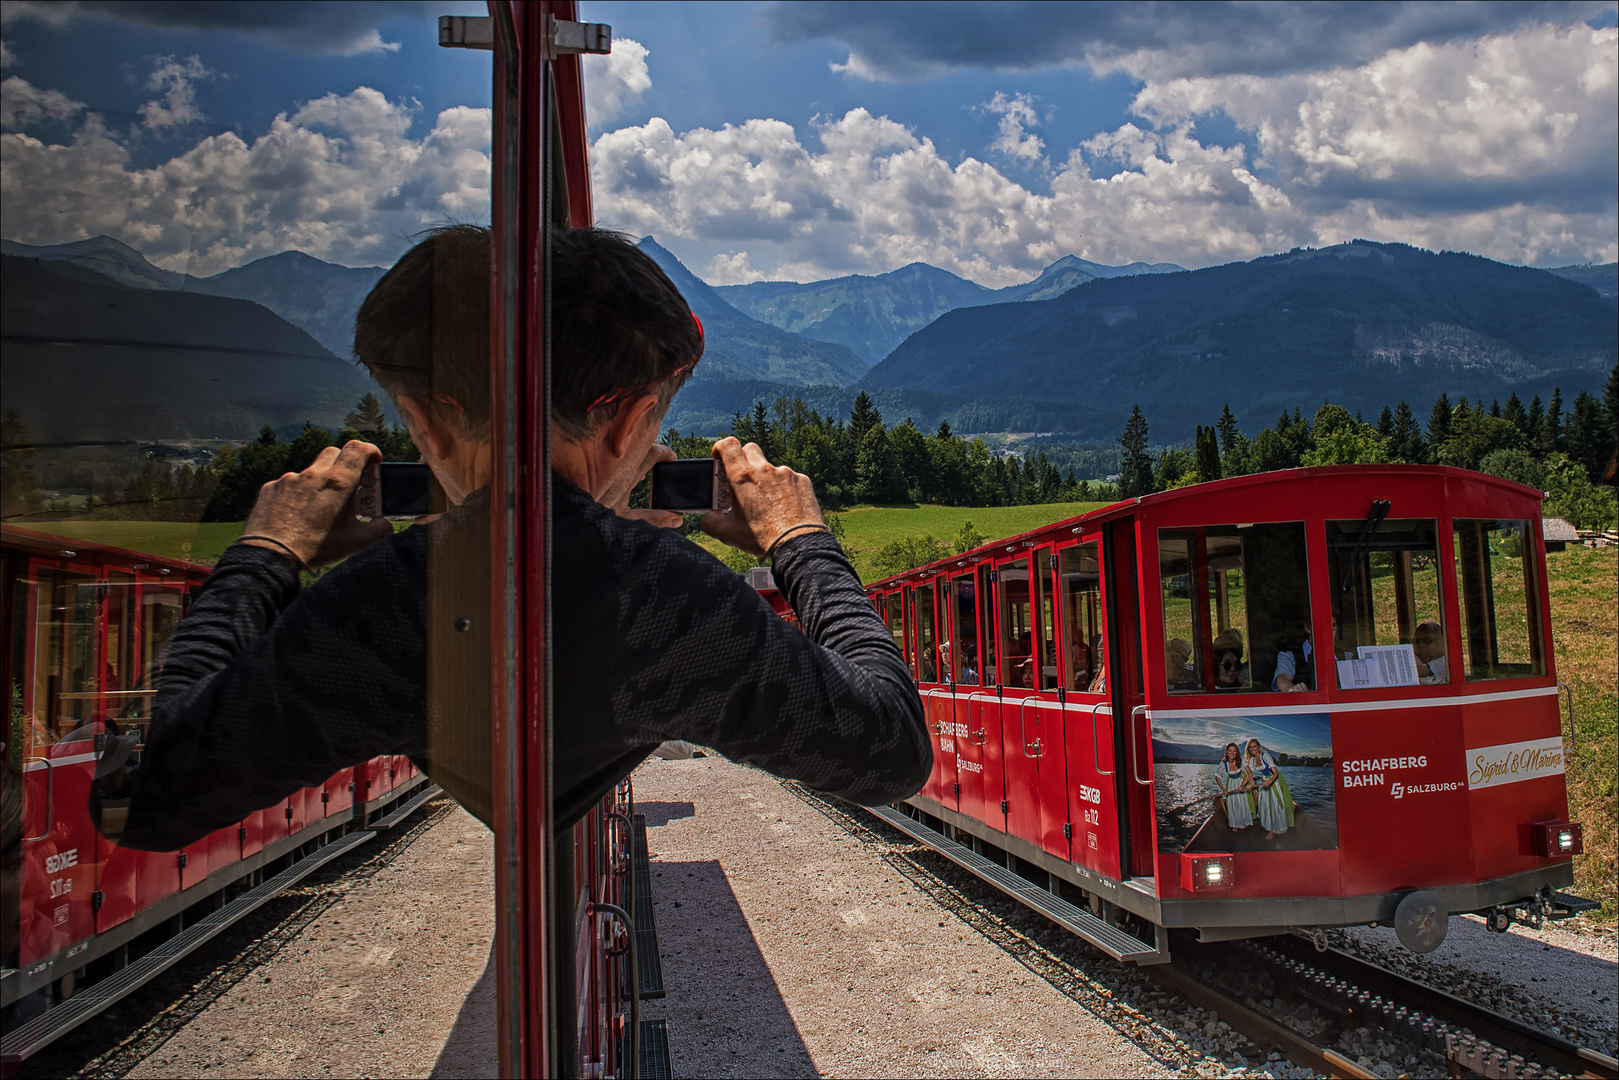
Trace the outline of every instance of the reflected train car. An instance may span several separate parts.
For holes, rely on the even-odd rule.
[[[1123,502],[868,585],[868,592],[910,661],[936,739],[934,775],[905,811],[920,824],[1073,900],[1071,927],[1113,955],[1145,963],[1167,960],[1166,930],[1186,927],[1213,941],[1362,924],[1393,925],[1406,945],[1425,952],[1439,944],[1452,913],[1479,912],[1495,931],[1596,906],[1566,893],[1582,833],[1568,818],[1559,691],[1551,645],[1539,492],[1495,477],[1437,466],[1310,468],[1227,479]]]
[[[95,100],[64,116],[22,115],[9,131],[3,336],[5,374],[5,680],[8,687],[7,770],[2,779],[6,860],[0,1011],[5,1069],[141,983],[162,957],[209,933],[236,904],[363,838],[437,789],[405,758],[379,759],[344,771],[177,853],[142,853],[119,848],[97,834],[86,797],[96,771],[139,758],[164,644],[208,574],[190,545],[222,547],[239,533],[256,487],[351,423],[344,414],[389,408],[384,393],[350,361],[355,310],[382,270],[409,245],[408,233],[453,219],[488,221],[493,249],[488,367],[493,466],[487,540],[453,564],[428,562],[428,610],[450,604],[452,633],[428,632],[428,706],[433,710],[433,781],[492,821],[496,867],[494,949],[498,1069],[502,1075],[654,1076],[661,1026],[639,1021],[639,1001],[660,993],[648,898],[636,909],[636,870],[645,870],[644,836],[627,782],[569,830],[553,830],[548,756],[548,290],[545,271],[550,230],[593,222],[580,56],[611,50],[611,28],[579,21],[577,4],[555,0],[489,3],[488,14],[429,22],[408,77],[444,110],[398,138],[417,148],[442,146],[452,182],[436,203],[406,184],[374,205],[357,189],[337,207],[292,189],[316,175],[374,176],[374,132],[351,130],[360,114],[395,108],[336,52],[307,69],[331,85],[289,90],[276,39],[236,52],[189,127],[162,133],[171,140],[202,138],[208,147],[241,149],[228,185],[235,196],[223,214],[202,198],[148,201],[135,182],[72,193],[67,202],[49,169],[15,174],[11,154],[71,162],[86,124],[100,145],[136,146],[143,169],[177,147],[139,141],[147,118]],[[62,73],[35,56],[28,84],[46,89]],[[316,154],[317,165],[286,166],[284,153]],[[117,173],[138,155],[127,147],[114,154]],[[256,116],[233,127],[212,115]],[[130,71],[154,61],[129,52]]]

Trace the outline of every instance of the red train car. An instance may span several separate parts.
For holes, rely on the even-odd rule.
[[[1477,473],[1435,466],[1310,468],[1234,478],[1127,501],[872,584],[868,590],[912,665],[936,739],[934,775],[909,807],[928,825],[1081,901],[1075,928],[1114,954],[1149,962],[1167,958],[1163,929],[1196,928],[1204,941],[1355,924],[1392,923],[1413,948],[1434,948],[1451,913],[1482,912],[1501,930],[1517,915],[1556,917],[1584,903],[1555,891],[1570,883],[1581,830],[1567,819],[1562,739],[1537,491]]]

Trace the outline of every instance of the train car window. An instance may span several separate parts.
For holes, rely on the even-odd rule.
[[[902,650],[907,668],[912,672],[913,678],[919,678],[914,648],[916,637],[915,602],[913,589],[907,585],[899,593],[903,625]]]
[[[884,619],[895,645],[902,655],[906,656],[909,665],[909,657],[905,642],[902,601],[899,593],[895,592],[885,595],[883,602]]]
[[[1376,519],[1327,521],[1328,580],[1333,618],[1333,648],[1339,688],[1356,689],[1404,685],[1433,685],[1450,683],[1438,558],[1437,522],[1427,519]]]
[[[935,631],[935,587],[930,583],[915,589],[915,624],[917,628],[917,648],[920,665],[919,677],[921,682],[939,682],[940,678],[938,670]]]
[[[1098,543],[1094,541],[1064,549],[1059,556],[1062,604],[1063,684],[1071,691],[1102,693],[1106,691],[1106,647],[1101,605]]]
[[[1002,683],[1007,686],[1033,688],[1036,684],[1034,673],[1034,608],[1031,603],[1030,558],[1024,558],[1001,565],[997,571],[1000,590],[1000,650],[1002,657]]]
[[[979,639],[982,649],[980,672],[984,685],[997,684],[999,679],[996,658],[997,653],[996,644],[997,636],[993,613],[993,597],[994,567],[983,566],[978,569],[978,595],[983,598],[979,608]]]
[[[1207,526],[1196,530],[1162,530],[1159,542],[1161,589],[1165,626],[1165,686],[1171,693],[1269,691],[1301,688],[1318,691],[1309,607],[1309,582],[1303,523]]]
[[[1045,690],[1055,690],[1059,684],[1055,608],[1058,601],[1058,593],[1055,583],[1056,574],[1049,548],[1035,553],[1034,560],[1037,572],[1034,578],[1034,588],[1037,598],[1036,608],[1038,612],[1037,635],[1040,645],[1038,661],[1038,688]]]
[[[981,669],[977,636],[978,618],[977,591],[972,574],[964,574],[951,579],[949,586],[951,596],[952,618],[951,661],[954,667],[955,682],[968,685],[980,685]]]
[[[1545,668],[1533,531],[1528,521],[1462,519],[1453,521],[1457,585],[1460,598],[1467,681],[1543,676]],[[1419,632],[1416,649],[1435,648]],[[1442,650],[1445,641],[1440,635],[1436,646]]]

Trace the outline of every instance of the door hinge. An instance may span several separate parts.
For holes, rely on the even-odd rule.
[[[239,843],[240,842],[246,843],[248,836],[248,828],[244,825],[239,827],[238,834]]]
[[[1000,811],[1004,816],[1008,811],[1008,801],[1003,799],[1000,803]]]
[[[288,806],[285,811],[285,815],[286,819],[290,822],[293,818],[293,812],[292,807]]]
[[[1072,823],[1065,823],[1063,827],[1063,832],[1065,839],[1072,839],[1073,832],[1072,831]]]
[[[105,892],[99,889],[92,892],[91,903],[92,911],[99,911],[102,907],[105,901]]]
[[[177,863],[178,861],[178,868],[185,869],[188,863],[188,855],[183,852],[178,854]]]
[[[1056,688],[1056,692],[1059,704],[1066,704],[1066,691],[1064,687],[1060,686]]]
[[[1059,558],[1057,554],[1053,553],[1049,555],[1048,562],[1048,568],[1054,570],[1059,569]]]
[[[330,793],[323,791],[321,797],[321,802],[324,804],[329,802],[330,798]]]
[[[961,785],[958,782],[953,785],[953,794],[959,798],[961,789]]]

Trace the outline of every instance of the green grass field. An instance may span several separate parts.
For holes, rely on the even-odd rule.
[[[52,534],[171,559],[187,561],[209,566],[214,564],[233,540],[243,532],[243,523],[201,523],[124,521],[118,520],[72,520],[33,523],[25,522],[23,527]]]

